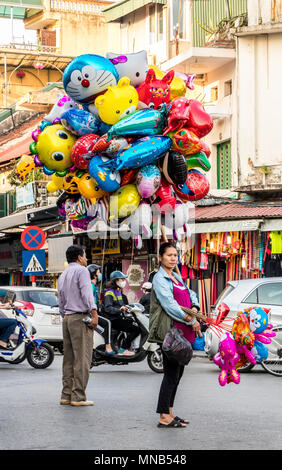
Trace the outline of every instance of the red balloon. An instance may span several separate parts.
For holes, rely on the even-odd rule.
[[[201,138],[208,134],[212,130],[213,126],[213,121],[210,115],[206,112],[202,103],[197,100],[190,99],[189,102],[189,113],[188,126],[192,131],[192,128],[197,136]]]
[[[207,195],[209,191],[209,183],[207,177],[203,174],[197,170],[194,169],[189,171],[186,182],[183,186],[179,187],[180,186],[173,185],[175,192],[179,198],[183,201],[196,201],[201,199]]]
[[[121,171],[121,186],[128,184],[134,180],[136,176],[136,174],[138,170],[137,168],[132,168],[134,169],[129,169]]]
[[[176,203],[176,198],[174,194],[172,186],[168,183],[164,177],[162,177],[160,186],[154,195],[152,196],[151,201],[156,207],[158,211],[162,214],[169,213],[173,210],[175,209]]]
[[[72,160],[76,168],[83,169],[88,169],[89,163],[94,154],[93,151],[93,147],[95,143],[99,138],[99,136],[95,134],[88,134],[79,138],[75,143],[72,150]]]

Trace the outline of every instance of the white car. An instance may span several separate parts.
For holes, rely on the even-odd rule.
[[[62,332],[62,320],[59,313],[57,293],[56,289],[35,287],[9,286],[0,286],[0,298],[2,303],[12,300],[16,306],[22,309],[36,330],[36,338],[41,338],[46,340],[49,344],[62,350],[62,343],[63,339]],[[1,316],[12,317],[13,315],[11,310],[1,308],[0,312]]]
[[[250,307],[260,306],[264,308],[270,308],[270,323],[276,326],[281,326],[281,332],[277,332],[277,340],[282,334],[282,277],[277,277],[273,278],[264,278],[233,281],[228,282],[226,287],[219,297],[211,313],[213,318],[217,318],[219,314],[226,314],[227,317],[235,318],[238,313]],[[219,337],[216,333],[213,328],[209,327],[205,333],[205,352],[211,359],[218,351],[219,341]],[[280,358],[281,351],[276,352]],[[229,326],[233,323],[228,322]]]

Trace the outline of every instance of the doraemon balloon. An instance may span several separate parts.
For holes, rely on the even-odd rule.
[[[106,157],[95,155],[91,160],[89,164],[89,172],[92,177],[96,180],[97,184],[103,191],[108,192],[113,192],[120,188],[121,181],[121,177],[119,172],[109,166],[110,159]]]
[[[160,186],[161,178],[161,173],[156,165],[146,165],[137,172],[136,179],[136,183],[137,189],[142,198],[148,198],[152,196]]]
[[[96,112],[94,104],[95,98],[105,91],[110,86],[116,86],[119,77],[117,71],[112,63],[107,58],[93,54],[83,54],[73,59],[67,66],[63,75],[63,83],[66,93],[75,101],[82,104],[87,109],[92,112]]]
[[[154,162],[168,151],[171,145],[171,139],[167,137],[161,136],[156,136],[152,137],[144,137],[130,144],[117,154],[116,158],[112,160],[112,167],[118,170],[129,168],[135,168],[142,167],[146,165]]]
[[[257,307],[249,311],[249,316],[250,330],[254,333],[258,334],[263,332],[267,327],[269,322],[267,313],[262,308],[258,307]]]
[[[82,109],[70,109],[61,115],[61,122],[65,128],[73,134],[77,136],[81,136],[92,133],[101,135],[107,132],[111,126],[108,125],[102,122],[99,117],[94,116],[94,115],[87,111]]]

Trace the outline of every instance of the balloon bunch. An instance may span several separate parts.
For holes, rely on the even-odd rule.
[[[237,370],[248,363],[255,364],[259,363],[268,358],[268,350],[265,344],[271,344],[271,338],[276,336],[276,333],[272,331],[273,326],[269,323],[269,319],[268,315],[270,310],[265,308],[255,307],[244,310],[245,313],[239,312],[233,324],[231,333],[225,332],[220,341],[219,346],[219,352],[214,356],[213,361],[220,367],[221,371],[218,379],[221,387],[231,382],[238,384],[240,383],[240,374]]]
[[[57,201],[61,215],[71,220],[73,225],[85,228],[99,217],[107,224],[111,221],[117,225],[125,221],[136,238],[136,246],[140,246],[140,235],[151,237],[152,205],[156,207],[160,214],[172,214],[173,221],[168,218],[167,224],[177,228],[186,226],[189,218],[187,202],[202,199],[209,191],[208,179],[202,171],[207,172],[211,167],[208,158],[211,152],[202,139],[212,130],[213,121],[200,102],[185,97],[187,89],[193,89],[193,76],[178,75],[173,71],[164,73],[154,66],[148,67],[146,50],[138,53],[122,55],[108,53],[106,57],[90,54],[79,55],[69,63],[63,74],[63,83],[66,94],[61,96],[50,112],[32,134],[33,142],[30,147],[31,155],[23,155],[16,169],[23,182],[27,173],[39,167],[52,178],[46,188],[52,193],[59,189],[64,191]]]

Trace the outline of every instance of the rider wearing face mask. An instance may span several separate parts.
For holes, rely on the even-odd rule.
[[[100,291],[98,285],[102,280],[101,266],[94,264],[92,264],[87,267],[90,273],[92,288],[93,292],[94,300],[98,314],[98,325],[103,328],[102,336],[105,340],[105,352],[109,354],[115,354],[111,346],[111,322],[105,318],[100,315]]]
[[[132,341],[140,334],[139,328],[133,324],[132,319],[124,316],[126,312],[126,298],[123,294],[122,291],[126,285],[126,277],[121,271],[113,271],[110,276],[110,280],[106,287],[104,294],[104,306],[103,315],[110,319],[113,329],[126,332],[127,333],[127,337],[124,343],[125,350],[118,351],[120,355],[132,355],[135,353],[129,349]]]

